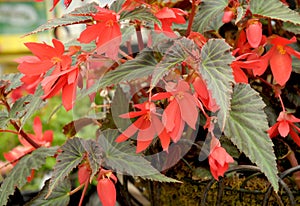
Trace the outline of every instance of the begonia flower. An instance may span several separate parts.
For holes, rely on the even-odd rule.
[[[167,36],[171,37],[172,38],[177,37],[177,36],[172,29],[172,25],[173,23],[180,24],[185,24],[186,21],[184,17],[183,16],[188,14],[186,12],[180,9],[176,8],[171,8],[165,7],[161,9],[160,9],[153,7],[153,13],[156,18],[161,22],[161,28],[159,25],[155,24],[154,27],[155,31],[158,32],[162,32]]]
[[[298,146],[300,146],[300,140],[298,133],[300,132],[300,128],[295,125],[294,123],[299,123],[300,121],[300,119],[295,117],[295,116],[284,111],[282,111],[279,115],[277,119],[277,123],[274,124],[268,131],[268,133],[271,138],[275,137],[280,134],[282,137],[286,137],[289,134]]]
[[[152,96],[152,100],[168,99],[169,103],[164,111],[162,120],[166,130],[174,142],[177,142],[180,138],[182,134],[184,127],[184,123],[187,123],[192,129],[196,129],[196,124],[198,117],[197,100],[191,93],[189,84],[185,80],[181,80],[176,84],[170,81],[166,86],[167,92],[158,93]]]
[[[226,151],[221,145],[218,139],[214,137],[213,137],[211,141],[211,151],[208,157],[209,164],[210,166],[210,170],[213,177],[217,180],[219,180],[220,175],[221,176],[223,177],[229,166],[229,163],[233,163],[235,161],[234,160]]]
[[[170,143],[170,137],[161,121],[158,116],[160,116],[156,112],[156,107],[154,103],[150,102],[145,102],[141,104],[136,104],[133,106],[141,111],[130,112],[125,114],[120,115],[120,117],[125,118],[133,118],[137,117],[139,118],[117,137],[116,142],[121,142],[125,141],[138,132],[137,139],[137,144],[136,153],[140,152],[144,150],[149,146],[156,135],[158,135],[159,139],[160,139],[163,150],[167,151]]]
[[[257,19],[251,19],[247,21],[247,25],[246,32],[247,39],[249,43],[252,48],[256,48],[260,45],[262,38],[262,26],[261,22]]]
[[[109,170],[107,170],[101,169],[98,177],[97,190],[98,196],[103,206],[115,206],[116,204],[116,191],[115,184],[117,181],[117,179],[115,175]]]
[[[118,20],[119,20],[119,15],[114,12],[114,11],[106,9],[100,7],[96,7],[98,12],[94,14],[87,14],[93,17],[95,24],[89,25],[87,27],[80,35],[78,41],[82,43],[89,43],[94,40],[96,41],[97,48],[101,50],[101,54],[103,52],[114,59],[118,52],[122,37],[121,30]]]
[[[271,48],[265,55],[260,58],[263,63],[263,61],[268,63],[270,63],[271,70],[274,77],[274,78],[279,85],[284,86],[290,77],[292,70],[292,59],[291,55],[293,55],[298,58],[300,58],[300,53],[296,51],[291,47],[286,45],[294,43],[298,40],[294,37],[289,40],[285,38],[279,36],[275,36],[275,35],[270,37],[270,42],[273,46]],[[263,74],[267,68],[267,66],[265,66],[265,67],[259,70],[257,70],[253,71],[255,75],[259,76]]]

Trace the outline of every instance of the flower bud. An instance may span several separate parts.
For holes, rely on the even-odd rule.
[[[247,23],[246,33],[247,39],[249,43],[252,48],[257,48],[259,45],[262,39],[262,26],[261,22],[257,19],[249,19]]]

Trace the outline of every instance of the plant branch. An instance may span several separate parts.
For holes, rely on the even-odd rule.
[[[197,8],[197,6],[199,3],[199,1],[197,0],[192,0],[192,5],[191,14],[189,15],[189,19],[188,28],[187,28],[185,36],[188,37],[190,35],[192,28],[193,23]]]
[[[141,28],[140,24],[137,24],[135,28],[136,29],[136,33],[138,42],[138,46],[140,52],[141,51],[144,49],[143,36],[142,38]]]

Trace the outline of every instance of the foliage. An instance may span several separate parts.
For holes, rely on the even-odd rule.
[[[54,157],[56,162],[51,169],[51,177],[37,196],[27,204],[32,205],[67,205],[71,195],[83,188],[80,205],[91,184],[97,184],[97,192],[102,205],[114,205],[121,194],[116,174],[143,178],[143,180],[181,184],[181,181],[165,176],[188,152],[198,153],[193,146],[201,148],[199,160],[207,159],[212,176],[203,173],[204,178],[220,179],[233,162],[239,164],[239,154],[246,155],[252,163],[257,165],[264,174],[276,192],[280,189],[273,140],[279,138],[295,151],[300,147],[299,109],[299,64],[300,54],[296,36],[299,32],[300,18],[297,3],[294,9],[284,0],[252,1],[226,0],[157,1],[147,0],[120,0],[101,8],[97,2],[88,3],[60,17],[50,20],[24,36],[71,25],[83,24],[85,28],[76,38],[66,43],[54,38],[51,43],[28,42],[24,44],[33,55],[17,58],[19,73],[4,75],[0,81],[0,131],[18,137],[19,145],[4,153],[2,158],[7,160],[1,168],[2,173],[7,173],[0,188],[0,201],[4,206],[16,187],[21,188],[34,177],[34,170],[40,169],[48,157]],[[223,139],[230,140],[239,151],[232,158]],[[53,10],[60,0],[53,0]],[[63,2],[67,8],[72,0]],[[43,132],[42,122],[47,130]]]

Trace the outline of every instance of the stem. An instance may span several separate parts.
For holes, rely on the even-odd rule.
[[[89,183],[88,184],[89,180],[89,177],[86,182],[81,196],[80,201],[78,205],[79,206],[81,206],[83,202],[84,197],[88,187]]]
[[[4,132],[11,133],[19,135],[19,133],[15,131],[11,130],[4,130],[0,129],[0,132]]]
[[[272,34],[272,27],[271,20],[272,19],[268,18],[268,35],[271,36]]]
[[[284,107],[283,101],[280,94],[279,96],[278,94],[278,97],[280,101],[282,108],[282,109],[285,113],[286,109],[285,111],[285,105]]]
[[[288,148],[288,150],[289,150],[287,155],[286,157],[290,163],[292,167],[295,167],[299,165],[296,157],[294,152],[290,147],[289,145],[285,143],[285,144]],[[297,186],[299,190],[300,188],[300,171],[298,171],[293,174],[295,181],[295,182]]]
[[[189,21],[188,26],[186,33],[185,37],[186,36],[187,38],[190,34],[192,29],[192,26],[196,12],[197,6],[198,5],[197,2],[199,1],[195,0],[192,0],[192,6],[191,13],[189,17]]]
[[[137,24],[136,28],[135,26],[136,32],[138,43],[139,51],[143,50],[144,49],[143,36],[142,38],[141,28],[140,24]]]
[[[78,187],[68,193],[68,195],[72,195],[80,190],[86,183],[79,185]]]
[[[120,49],[119,48],[119,53],[124,57],[129,60],[132,60],[135,59],[127,54],[125,53],[127,52],[125,52]]]

